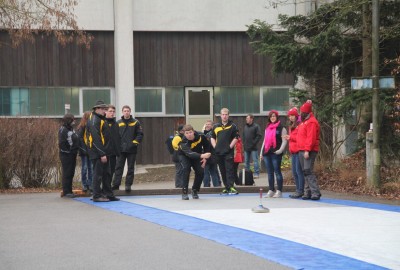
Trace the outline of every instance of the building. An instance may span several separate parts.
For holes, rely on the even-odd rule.
[[[79,25],[95,37],[90,51],[71,43],[64,47],[58,44],[54,37],[37,36],[35,43],[25,43],[17,48],[2,46],[0,50],[0,116],[11,117],[62,117],[67,107],[76,116],[81,115],[99,99],[116,105],[118,112],[126,104],[134,108],[134,114],[142,123],[145,135],[137,160],[141,164],[167,163],[171,160],[164,144],[165,139],[173,133],[179,123],[191,123],[197,130],[201,128],[206,119],[213,119],[222,107],[228,107],[233,118],[241,128],[244,124],[244,115],[252,112],[263,127],[262,117],[272,108],[285,113],[289,106],[289,89],[293,87],[294,79],[291,74],[271,74],[272,64],[269,58],[253,54],[245,30],[256,18],[275,24],[279,13],[291,15],[308,10],[304,4],[290,4],[275,8],[266,5],[266,0],[202,0],[81,0],[76,10]],[[0,32],[0,42],[7,43],[8,37],[7,32]]]

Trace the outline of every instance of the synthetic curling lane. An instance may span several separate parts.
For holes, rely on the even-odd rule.
[[[180,201],[180,196],[159,196],[125,197],[124,201],[108,203],[93,203],[87,198],[78,199],[93,205],[148,221],[174,229],[189,233],[227,245],[284,265],[298,269],[369,269],[400,268],[397,261],[399,248],[394,247],[387,251],[388,245],[378,245],[386,240],[379,237],[389,230],[370,231],[369,226],[365,227],[362,220],[352,225],[353,215],[361,206],[349,208],[335,205],[287,199],[262,200],[272,211],[268,214],[253,214],[250,209],[254,206],[256,196],[220,196],[203,194],[200,200],[191,200],[187,202]],[[375,249],[371,256],[371,251],[362,244],[357,244],[357,237],[352,236],[353,231],[363,231],[364,238],[369,234],[374,240]],[[334,220],[346,219],[350,224],[339,222],[330,225],[331,219],[326,220],[331,214]],[[390,242],[397,246],[399,241],[399,233],[394,233]],[[399,213],[391,212],[396,215],[392,229],[399,228]],[[379,218],[381,213],[374,213],[378,220],[387,220],[387,217]],[[341,216],[342,212],[351,214],[347,216]],[[383,212],[378,210],[363,209],[372,211]],[[340,252],[331,252],[338,248]],[[337,199],[337,202],[346,203]],[[341,239],[344,230],[344,239]]]

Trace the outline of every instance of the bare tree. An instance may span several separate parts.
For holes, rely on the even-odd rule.
[[[59,43],[63,45],[75,41],[79,44],[84,45],[89,49],[93,37],[78,27],[74,10],[78,3],[78,0],[0,0],[0,28],[8,32],[11,40],[11,46],[16,47],[24,41],[34,42],[34,36],[38,34],[55,35]],[[0,46],[5,45],[0,43]]]

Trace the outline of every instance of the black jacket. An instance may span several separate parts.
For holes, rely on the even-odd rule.
[[[237,127],[230,119],[227,124],[223,125],[222,123],[217,123],[213,126],[212,137],[212,138],[216,140],[215,152],[218,156],[219,155],[233,154],[234,150],[230,148],[230,144],[234,139],[239,137],[239,132]]]
[[[74,131],[72,127],[70,126],[62,125],[64,126],[61,126],[58,132],[59,152],[61,153],[68,154],[72,154],[76,155],[78,151],[79,147],[79,140],[78,136]]]
[[[242,140],[243,140],[244,151],[257,151],[258,147],[257,146],[262,137],[262,135],[260,127],[258,124],[253,122],[251,125],[246,124],[244,128]]]
[[[116,120],[116,118],[106,118],[106,121],[110,129],[111,135],[112,150],[112,154],[111,155],[115,156],[119,156],[121,152],[121,137],[120,137],[118,124]]]
[[[90,159],[97,159],[103,156],[109,156],[112,154],[111,133],[110,129],[108,125],[105,120],[105,116],[100,115],[93,111],[90,116],[88,120],[86,128],[87,144],[89,156]]]
[[[131,116],[130,117],[129,119],[124,119],[122,115],[122,118],[117,122],[119,127],[119,132],[121,139],[121,152],[130,153],[137,153],[137,149],[138,145],[142,142],[143,137],[143,133],[142,128],[139,121]]]
[[[194,138],[193,140],[189,140],[184,136],[183,135],[182,140],[179,146],[179,154],[184,155],[191,159],[200,159],[201,154],[205,153],[209,153],[211,150],[210,143],[204,135],[197,132],[195,132]]]

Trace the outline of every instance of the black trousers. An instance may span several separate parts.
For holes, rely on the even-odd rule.
[[[117,159],[117,164],[115,169],[115,173],[113,182],[112,186],[120,186],[124,169],[125,163],[127,160],[128,168],[127,173],[125,181],[125,187],[129,187],[133,184],[134,178],[135,163],[136,159],[136,154],[130,153],[122,152],[118,158]]]
[[[236,178],[234,171],[234,161],[233,152],[231,152],[225,155],[217,155],[217,160],[220,171],[225,188],[228,189],[234,186],[234,182]]]
[[[189,181],[189,177],[191,170],[192,167],[196,175],[195,176],[194,181],[192,186],[192,190],[200,191],[201,186],[204,175],[204,170],[201,166],[201,163],[199,159],[190,159],[187,157],[182,155],[180,156],[181,162],[183,166],[183,175],[182,179],[183,183],[182,187],[186,189],[188,189]]]
[[[73,178],[75,173],[76,161],[77,154],[64,153],[60,153],[60,159],[62,167],[62,185],[63,195],[72,193],[72,186]]]
[[[112,197],[114,196],[111,188],[111,176],[110,161],[108,157],[107,156],[107,161],[106,163],[102,163],[100,159],[96,159],[92,160],[93,168],[93,198],[98,198],[102,196],[103,195],[107,197]]]

